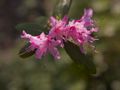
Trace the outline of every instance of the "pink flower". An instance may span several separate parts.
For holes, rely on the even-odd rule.
[[[91,33],[91,32],[87,30],[84,26],[84,23],[82,22],[71,21],[70,23],[69,21],[69,37],[71,37],[74,41],[76,43],[79,45],[83,45],[84,43],[88,42],[90,37],[89,37]]]
[[[33,36],[29,34],[28,34],[24,31],[23,30],[23,35],[21,37],[29,40],[30,44],[31,44],[30,47],[27,47],[31,50],[36,50],[35,53],[36,58],[41,59],[41,57],[47,53],[47,52],[51,53],[54,57],[56,59],[60,59],[60,55],[57,48],[56,47],[60,45],[58,44],[62,43],[58,40],[51,39],[51,37],[47,35],[46,35],[43,33],[41,33],[41,34],[37,36]]]
[[[68,25],[66,26],[69,28],[68,31],[68,36],[70,39],[71,37],[73,41],[81,47],[85,46],[83,45],[87,43],[92,44],[96,39],[92,36],[92,32],[93,33],[98,31],[98,29],[94,27],[94,24],[92,18],[91,20],[93,12],[92,9],[85,9],[84,14],[81,19],[77,20],[74,20],[70,21]]]
[[[53,38],[61,41],[61,46],[63,46],[63,40],[65,40],[67,36],[66,35],[66,26],[68,19],[68,17],[67,16],[63,16],[65,17],[61,20],[57,20],[56,18],[52,17],[50,17],[50,22],[51,28],[49,32],[49,36],[51,36]]]
[[[24,30],[21,37],[28,40],[31,45],[29,46],[27,51],[31,50],[35,50],[35,56],[40,59],[41,59],[42,56],[49,52],[49,53],[53,55],[55,59],[60,59],[60,55],[58,50],[57,47],[59,46],[63,47],[64,45],[63,41],[64,42],[70,40],[71,40],[75,43],[80,46],[81,51],[84,52],[83,47],[86,43],[89,43],[90,45],[96,40],[92,35],[93,33],[98,31],[99,30],[95,27],[94,22],[91,18],[92,18],[93,12],[93,10],[91,9],[85,9],[84,11],[84,15],[78,20],[73,20],[68,22],[68,17],[66,16],[65,15],[63,19],[59,19],[59,20],[53,17],[50,17],[50,24],[51,28],[48,35],[46,35],[43,33],[41,33],[41,34],[37,36],[33,36],[29,34],[27,34]]]

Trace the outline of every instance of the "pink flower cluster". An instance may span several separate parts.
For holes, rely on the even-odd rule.
[[[68,17],[66,16],[64,16],[64,18],[60,20],[59,20],[54,17],[50,17],[50,24],[51,28],[48,34],[48,35],[43,34],[45,33],[41,33],[41,34],[37,36],[33,36],[29,34],[27,34],[24,30],[21,36],[23,38],[28,40],[31,45],[29,46],[29,50],[36,50],[35,53],[36,58],[41,59],[42,56],[49,52],[49,53],[53,55],[55,59],[60,59],[60,55],[58,50],[57,47],[64,47],[64,42],[69,41],[67,40],[72,40],[73,42],[81,47],[86,43],[90,43],[91,44],[96,40],[92,35],[93,32],[97,32],[98,31],[96,27],[95,29],[94,21],[91,19],[93,14],[93,10],[91,9],[85,9],[84,14],[79,20],[76,20],[68,21]]]

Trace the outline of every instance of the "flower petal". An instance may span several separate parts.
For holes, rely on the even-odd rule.
[[[55,19],[52,15],[50,18],[50,22],[51,26],[54,26],[55,25],[57,21],[56,18]]]
[[[50,48],[49,49],[50,53],[53,55],[55,59],[60,59],[60,55],[58,49],[54,47]]]
[[[46,49],[44,48],[38,48],[35,53],[36,58],[41,59],[44,54],[46,53]]]

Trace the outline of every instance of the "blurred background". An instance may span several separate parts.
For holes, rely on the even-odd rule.
[[[85,74],[84,71],[79,70],[73,63],[73,62],[63,49],[60,50],[61,54],[61,60],[55,61],[52,57],[48,55],[44,57],[44,58],[40,60],[36,60],[34,56],[30,57],[31,58],[23,59],[18,56],[19,49],[26,43],[20,38],[20,36],[21,32],[17,31],[15,28],[16,25],[20,23],[29,22],[39,22],[40,17],[45,16],[50,16],[53,10],[57,0],[0,0],[0,90],[120,90],[120,34],[120,0],[73,0],[73,2],[69,12],[69,16],[72,18],[78,18],[82,16],[84,8],[93,8],[94,12],[94,17],[93,17],[96,22],[98,27],[99,27],[99,31],[97,34],[98,41],[96,41],[95,45],[97,49],[98,53],[95,54],[93,60],[96,66],[97,70],[97,71],[96,75],[90,76]]]

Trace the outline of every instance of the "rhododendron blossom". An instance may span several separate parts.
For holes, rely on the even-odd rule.
[[[44,55],[48,52],[52,54],[53,55],[55,59],[60,59],[59,51],[58,51],[57,47],[59,46],[64,47],[64,42],[72,40],[73,42],[82,48],[84,44],[88,43],[91,44],[96,40],[92,35],[92,33],[96,32],[98,31],[94,24],[94,21],[91,19],[93,14],[93,10],[91,9],[85,9],[84,12],[84,14],[80,19],[76,20],[68,21],[68,17],[66,16],[65,15],[63,19],[59,19],[59,20],[52,16],[49,21],[50,25],[50,29],[48,35],[46,35],[43,33],[41,33],[41,34],[37,36],[33,36],[29,34],[27,34],[24,30],[22,36],[20,37],[27,39],[30,43],[31,44],[28,49],[31,50],[36,50],[35,53],[36,57],[40,59]]]
[[[67,16],[63,16],[65,17],[61,20],[58,20],[54,17],[50,17],[50,22],[51,28],[49,32],[49,36],[50,36],[55,39],[60,40],[61,40],[61,45],[63,48],[63,40],[67,39],[66,38],[66,28],[67,30],[66,26],[68,19],[68,17]]]
[[[30,44],[31,44],[28,48],[31,50],[35,50],[36,49],[35,53],[36,57],[36,58],[41,59],[42,56],[48,52],[49,52],[53,55],[55,59],[60,59],[60,56],[58,51],[56,47],[57,46],[59,46],[61,42],[62,41],[58,40],[51,39],[51,37],[46,35],[43,33],[41,33],[41,34],[37,36],[33,36],[29,34],[28,34],[24,31],[23,30],[23,35],[21,37],[29,40]]]
[[[93,28],[92,28],[89,30],[85,27],[83,22],[76,21],[72,20],[74,21],[69,22],[68,28],[69,26],[68,36],[72,38],[77,44],[81,45],[87,42],[90,42],[94,41],[93,37],[91,35],[92,33],[97,31],[97,29]]]

